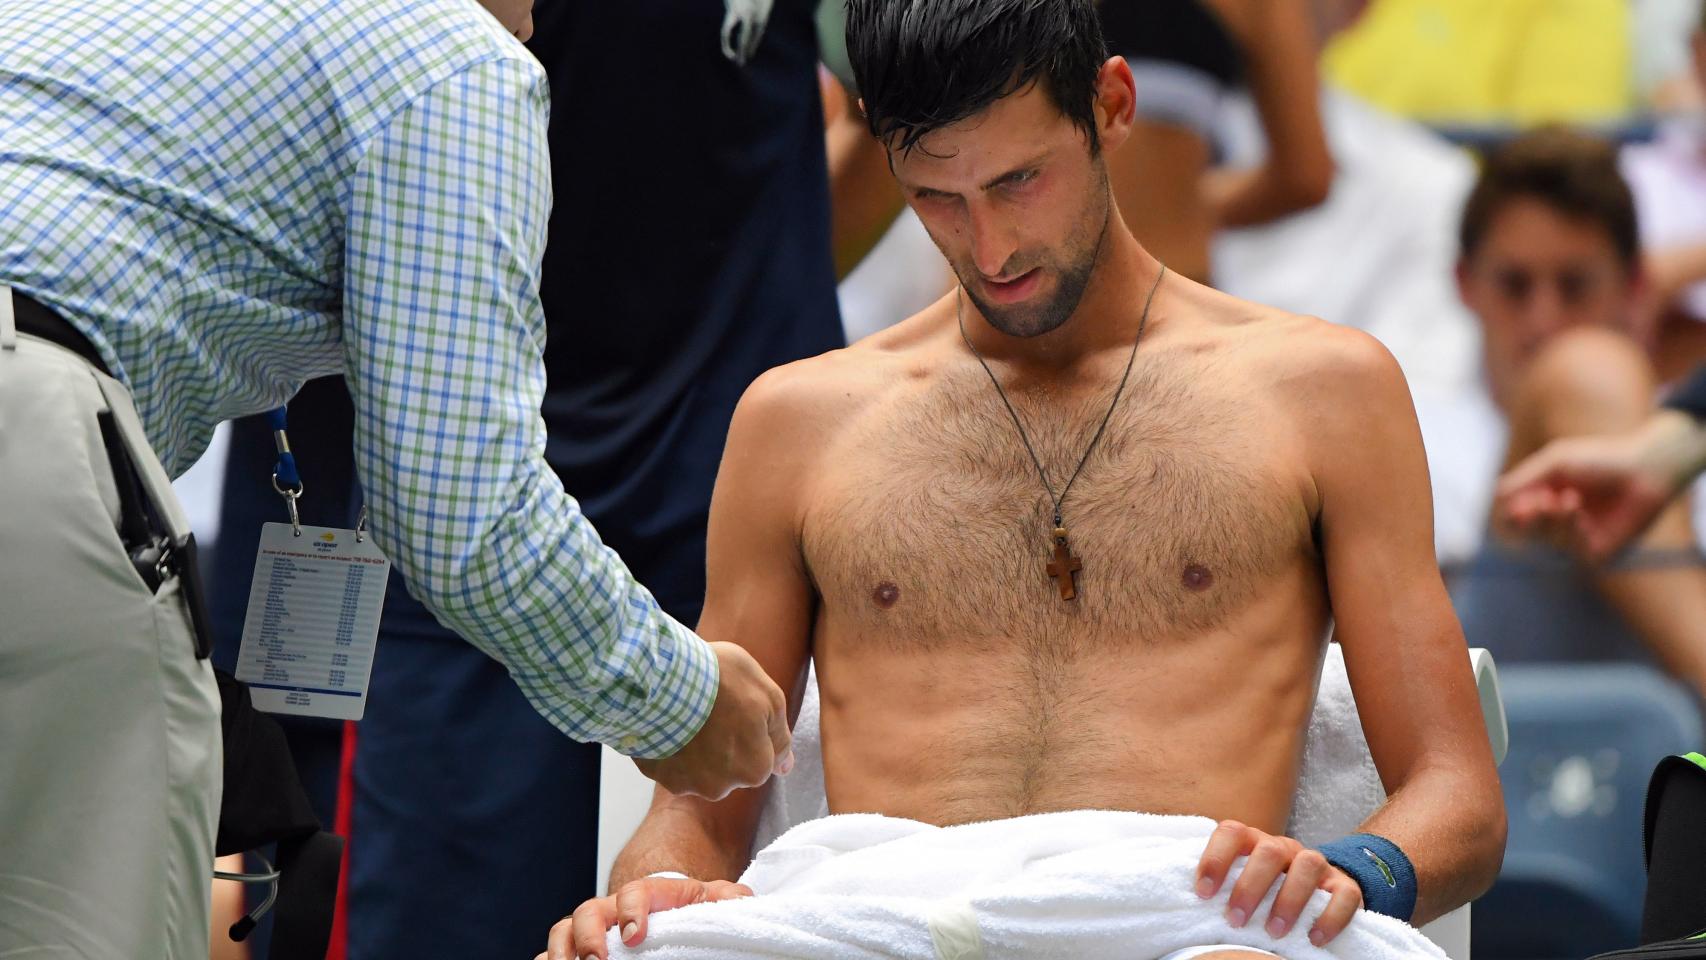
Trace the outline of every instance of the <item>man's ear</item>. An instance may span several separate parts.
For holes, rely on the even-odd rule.
[[[1094,107],[1099,142],[1105,150],[1114,150],[1129,137],[1135,119],[1135,81],[1129,66],[1123,57],[1115,56],[1109,58],[1098,71]]]

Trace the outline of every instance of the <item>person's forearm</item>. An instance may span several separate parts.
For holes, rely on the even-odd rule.
[[[1264,223],[1322,203],[1330,190],[1334,166],[1319,110],[1320,92],[1310,14],[1302,0],[1216,0],[1211,4],[1237,39],[1246,59],[1249,87],[1268,147],[1265,162],[1250,170],[1212,170],[1201,185],[1220,227],[1234,227]]]
[[[837,279],[844,279],[878,243],[905,205],[903,196],[889,168],[886,147],[874,137],[861,117],[853,110],[849,99],[836,85],[825,98],[826,122],[825,136],[831,203],[832,248]]]
[[[614,892],[626,883],[660,872],[676,872],[701,880],[737,880],[750,861],[750,831],[743,837],[740,832],[718,824],[702,814],[702,801],[667,796],[655,805],[614,862],[609,879],[609,891]]]
[[[1442,768],[1416,774],[1363,823],[1359,830],[1384,837],[1396,844],[1410,860],[1417,876],[1417,902],[1410,922],[1419,927],[1475,899],[1490,887],[1502,864],[1506,827],[1502,797],[1496,780],[1489,786],[1453,770]]]
[[[1295,178],[1286,170],[1269,164],[1252,168],[1216,168],[1205,173],[1201,187],[1217,226],[1225,228],[1262,224],[1319,204],[1325,197],[1327,189],[1325,182]]]

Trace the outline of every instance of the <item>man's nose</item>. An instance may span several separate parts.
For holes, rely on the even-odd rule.
[[[1570,325],[1563,299],[1552,282],[1538,282],[1529,290],[1521,305],[1521,312],[1524,329],[1530,337],[1539,339],[1550,336]]]
[[[973,263],[983,277],[999,277],[1003,269],[1010,261],[1018,246],[1010,225],[986,209],[980,209],[974,204],[968,211]]]

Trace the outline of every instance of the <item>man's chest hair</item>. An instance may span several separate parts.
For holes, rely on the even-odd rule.
[[[1061,508],[1073,551],[1082,560],[1078,599],[1065,602],[1047,570],[1054,507],[1010,417],[987,379],[955,376],[862,418],[836,444],[838,470],[817,487],[802,537],[807,561],[828,615],[844,619],[861,642],[888,643],[914,650],[937,644],[1011,646],[1015,640],[1046,638],[1054,656],[1188,637],[1227,621],[1287,569],[1317,562],[1297,487],[1277,418],[1209,379],[1199,381],[1161,364],[1139,364],[1115,413]],[[1061,491],[1106,410],[1110,392],[1093,398],[1014,395],[1014,403],[1055,490]]]

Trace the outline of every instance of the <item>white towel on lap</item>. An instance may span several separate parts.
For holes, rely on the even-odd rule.
[[[951,960],[1069,957],[1078,960],[1150,960],[1180,948],[1210,944],[1237,944],[1268,950],[1290,960],[1436,958],[1445,956],[1413,927],[1387,917],[1360,912],[1344,933],[1322,949],[1306,940],[1312,921],[1328,903],[1319,890],[1294,929],[1277,941],[1262,929],[1278,883],[1245,928],[1233,928],[1223,920],[1231,883],[1206,902],[1193,893],[1194,869],[1215,823],[1205,818],[1099,811],[1072,811],[943,828],[913,821],[860,813],[828,817],[796,826],[763,850],[741,878],[757,896],[666,911],[650,918],[648,938],[638,949],[624,948],[613,930],[609,943],[613,958],[644,957],[656,960],[732,960],[740,958]]]

